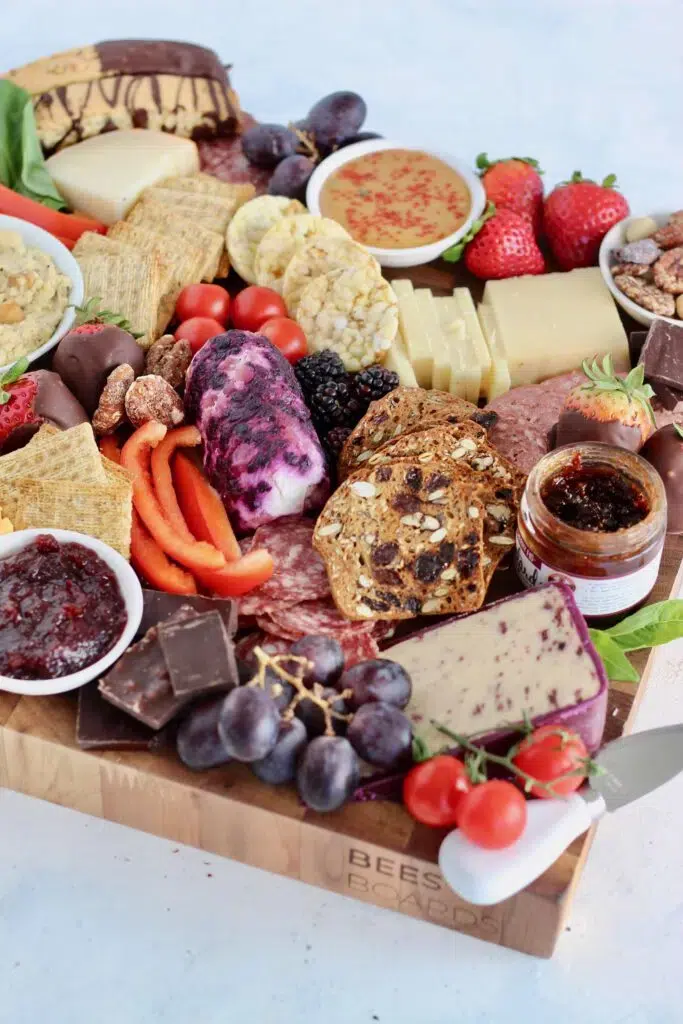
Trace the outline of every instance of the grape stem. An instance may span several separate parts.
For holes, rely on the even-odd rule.
[[[270,668],[280,679],[293,687],[296,691],[295,695],[281,714],[283,721],[289,721],[293,719],[296,707],[304,700],[309,700],[321,709],[325,722],[325,735],[334,736],[333,719],[350,722],[353,716],[336,711],[323,695],[323,686],[318,682],[313,682],[311,687],[306,686],[301,678],[287,670],[286,665],[297,664],[302,675],[314,669],[314,663],[302,656],[286,655],[268,655],[257,645],[253,650],[258,662],[257,674],[245,685],[250,686],[259,686],[265,690],[266,682],[266,671]],[[343,700],[351,697],[353,692],[350,688],[339,692],[337,699]]]

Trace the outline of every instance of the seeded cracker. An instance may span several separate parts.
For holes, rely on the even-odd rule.
[[[331,271],[343,269],[357,269],[374,275],[377,280],[381,278],[381,268],[378,262],[365,248],[349,238],[331,237],[316,235],[297,247],[285,271],[282,284],[282,293],[290,316],[296,317],[298,305],[302,294],[307,285],[315,278]]]
[[[482,605],[486,589],[483,561],[483,506],[470,487],[454,474],[451,464],[437,459],[425,469],[417,460],[404,459],[387,466],[365,469],[344,481],[329,500],[316,523],[313,544],[326,562],[333,597],[339,610],[351,620],[411,618],[418,615],[472,612]]]
[[[300,201],[280,196],[263,195],[248,202],[239,208],[228,225],[226,238],[228,251],[232,264],[240,276],[249,284],[255,284],[254,260],[258,246],[267,231],[282,218],[306,213],[306,209]]]
[[[303,291],[297,309],[297,319],[307,338],[309,350],[314,352],[331,349],[339,354],[348,372],[356,372],[383,359],[398,331],[398,302],[395,294],[388,282],[365,270],[354,268],[331,271],[312,280]]]
[[[282,294],[284,274],[297,248],[308,240],[317,237],[349,238],[348,233],[340,224],[331,219],[310,214],[302,214],[292,217],[286,217],[279,220],[268,230],[259,243],[254,260],[254,274],[259,285],[271,288]]]

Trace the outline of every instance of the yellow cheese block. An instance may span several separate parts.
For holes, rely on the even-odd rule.
[[[481,327],[470,291],[465,287],[454,288],[453,297],[457,303],[460,315],[465,322],[468,336],[474,349],[481,371],[482,388],[488,379],[491,368],[491,357]]]
[[[404,279],[392,281],[392,286],[398,300],[400,329],[406,345],[407,353],[419,386],[426,388],[432,388],[433,355],[431,349],[430,338],[424,326],[411,281]]]
[[[417,387],[418,383],[412,366],[407,354],[405,343],[400,328],[387,354],[383,365],[388,369],[397,373],[399,378],[400,385],[406,387]]]
[[[437,390],[449,391],[451,371],[451,361],[449,349],[444,338],[434,302],[434,297],[430,289],[425,288],[414,290],[415,300],[421,320],[422,326],[429,339],[430,350],[432,355],[432,370],[431,387]]]
[[[476,404],[480,396],[481,382],[481,369],[472,340],[468,333],[465,320],[461,317],[457,300],[452,297],[439,297],[434,299],[444,338],[449,350],[451,365],[450,383],[449,388],[450,392]]]
[[[484,395],[488,402],[510,390],[511,380],[509,368],[505,350],[498,333],[495,320],[491,309],[482,303],[479,308],[479,317],[482,329],[491,357],[491,365],[489,373],[484,385]]]
[[[484,317],[506,357],[512,387],[535,383],[578,368],[583,360],[611,354],[616,370],[627,370],[630,366],[627,336],[618,314],[617,309],[598,268],[584,268],[565,273],[554,273],[487,282],[479,312],[485,307]]]

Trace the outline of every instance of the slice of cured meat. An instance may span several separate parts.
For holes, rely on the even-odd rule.
[[[249,183],[254,185],[257,195],[265,193],[273,171],[256,167],[248,161],[242,149],[241,135],[230,138],[217,138],[198,141],[198,147],[201,170],[213,175],[221,180],[236,184]],[[249,114],[242,114],[242,132],[258,124]]]
[[[267,549],[275,561],[274,575],[265,583],[245,596],[240,602],[239,612],[241,616],[269,615],[271,610],[329,596],[330,590],[325,563],[312,546],[314,523],[310,520],[296,515],[279,519],[258,528],[253,536],[251,547]]]
[[[586,380],[585,376],[578,371],[552,378],[539,384],[515,388],[495,399],[486,407],[486,411],[494,411],[499,417],[488,433],[489,440],[494,446],[523,472],[528,473],[538,461],[549,449],[548,436],[558,419],[567,395],[572,388]]]
[[[258,646],[262,648],[266,654],[275,655],[286,654],[290,648],[293,640],[275,636],[262,630],[259,630],[243,638],[236,647],[236,652],[238,659],[251,669],[255,669],[256,663],[253,653],[254,647]],[[362,630],[351,632],[345,632],[337,637],[344,654],[345,667],[349,667],[361,661],[373,659],[379,657],[379,648],[375,639],[370,633]]]
[[[340,642],[343,635],[364,632],[371,636],[373,625],[372,621],[352,622],[341,615],[331,598],[301,602],[292,606],[273,607],[267,616],[257,616],[257,622],[259,627],[276,635],[294,640],[304,635],[319,634],[335,636]]]

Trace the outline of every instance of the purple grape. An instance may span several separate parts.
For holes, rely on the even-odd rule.
[[[314,164],[310,159],[302,155],[291,155],[282,160],[275,169],[268,185],[268,194],[285,196],[302,200],[305,198],[306,185],[314,169]]]
[[[344,669],[344,653],[338,641],[331,636],[321,635],[309,635],[297,640],[290,649],[289,654],[304,657],[313,663],[313,668],[301,676],[302,681],[309,687],[313,682],[318,682],[323,685],[331,685],[338,679]]]
[[[230,756],[240,761],[250,762],[262,759],[271,751],[277,740],[280,718],[278,710],[274,702],[266,691],[258,687],[242,686],[233,690],[224,700],[218,723],[218,732]]]
[[[288,128],[275,124],[259,124],[245,131],[241,139],[243,151],[249,162],[256,166],[268,169],[276,167],[281,161],[295,153],[299,144],[296,134]]]
[[[232,759],[218,731],[218,724],[225,697],[221,697],[194,708],[181,723],[176,738],[177,752],[182,762],[188,767],[194,770],[206,770],[227,763]]]
[[[368,131],[364,131],[344,138],[338,143],[337,148],[340,149],[358,142],[384,138],[379,133]]]
[[[265,758],[252,763],[251,767],[254,773],[261,781],[272,784],[280,784],[290,782],[295,778],[297,766],[302,752],[308,741],[308,736],[304,723],[297,718],[287,721],[281,721],[276,744]]]
[[[300,797],[307,806],[318,812],[332,811],[342,806],[353,793],[358,784],[360,776],[360,765],[356,754],[348,740],[341,737],[322,736],[313,740],[306,748],[299,764],[297,772],[297,786]]]
[[[352,91],[338,91],[325,96],[312,107],[306,119],[313,135],[317,146],[323,150],[327,149],[331,150],[347,137],[355,135],[360,129],[366,117],[367,107],[361,96]]]
[[[296,705],[295,714],[304,724],[309,735],[313,737],[322,735],[326,727],[325,715],[319,705],[308,699],[304,699]],[[345,714],[349,711],[346,703],[334,687],[323,688],[322,697],[330,702],[332,710],[340,714]],[[336,734],[341,735],[345,733],[347,726],[347,721],[332,716],[332,725]]]
[[[408,704],[412,691],[412,685],[409,675],[401,665],[388,659],[373,659],[357,663],[345,671],[335,684],[335,688],[341,692],[346,689],[351,689],[354,693],[347,699],[350,709],[354,710],[370,702],[382,701],[402,709]]]
[[[361,758],[377,767],[389,770],[397,768],[410,763],[412,744],[412,731],[410,722],[403,712],[393,705],[379,702],[366,703],[356,712],[347,730],[347,738]]]

